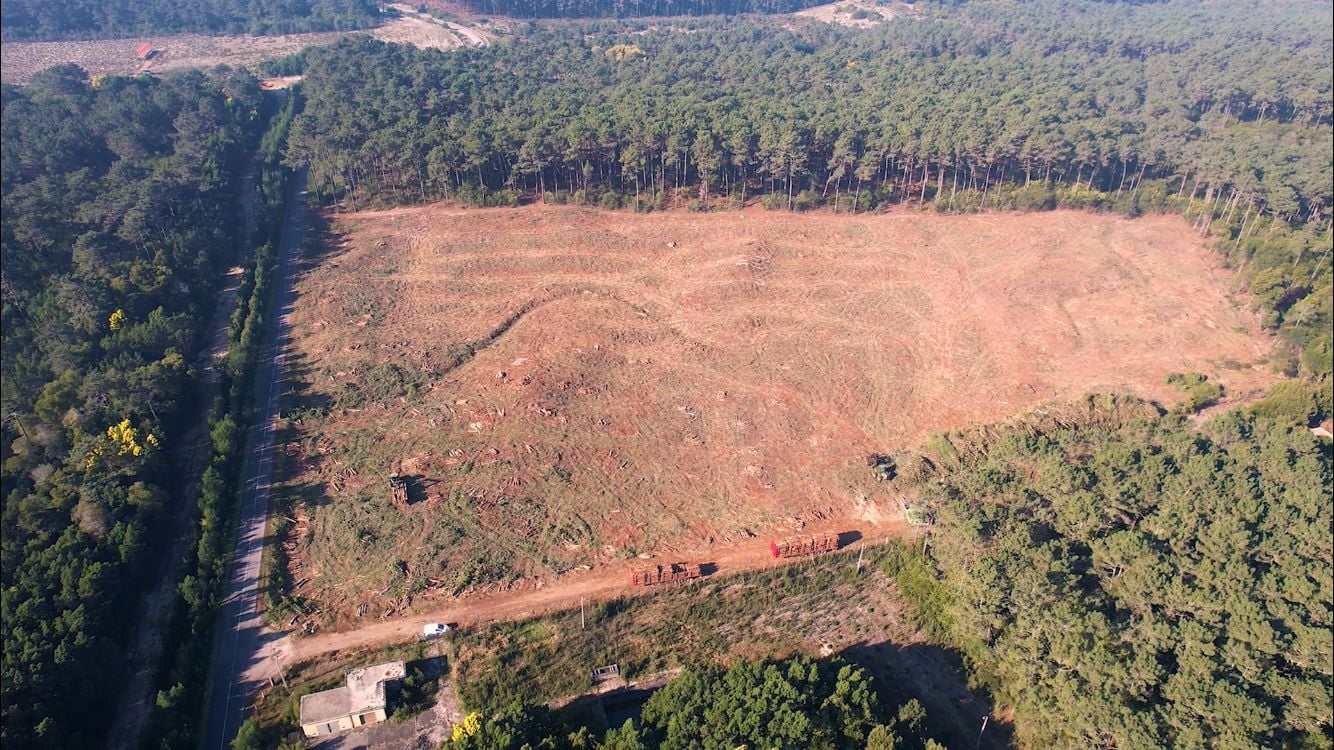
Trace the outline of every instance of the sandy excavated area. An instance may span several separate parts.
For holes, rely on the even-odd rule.
[[[790,214],[751,210],[710,214],[608,212],[560,207],[472,210],[432,206],[336,216],[340,239],[300,279],[293,318],[295,381],[304,384],[303,403],[324,409],[293,414],[286,459],[294,475],[290,491],[306,498],[289,544],[299,593],[337,612],[363,602],[374,612],[405,606],[406,598],[451,593],[514,576],[537,581],[587,565],[621,570],[638,554],[702,561],[721,546],[753,546],[807,524],[879,537],[903,528],[895,504],[881,493],[864,463],[868,454],[913,445],[930,433],[1016,414],[1044,400],[1071,397],[1093,389],[1126,389],[1170,404],[1181,397],[1162,381],[1168,371],[1200,371],[1220,379],[1235,398],[1262,388],[1274,379],[1264,362],[1270,346],[1211,249],[1177,217],[1124,218],[1075,212],[954,217],[903,212],[886,215]],[[412,505],[392,505],[384,476],[394,469],[413,477]]]
[[[916,11],[912,4],[903,2],[884,2],[884,0],[841,0],[839,1],[815,6],[790,14],[799,18],[808,18],[827,23],[859,28],[868,28],[896,18],[913,15]],[[858,10],[863,11],[862,18],[853,17]]]
[[[322,32],[267,36],[211,36],[192,34],[148,36],[122,39],[60,42],[5,42],[0,45],[0,81],[22,85],[38,72],[54,65],[69,62],[77,63],[93,74],[102,73],[130,75],[146,69],[157,73],[186,68],[205,68],[223,64],[238,67],[254,65],[262,60],[294,53],[306,47],[328,44],[347,34],[368,34],[384,41],[406,43],[425,48],[449,49],[461,46],[487,43],[491,37],[487,32],[456,23],[439,21],[417,14],[404,6],[403,15],[376,28],[351,32]],[[136,48],[144,42],[161,51],[145,64],[136,57]]]

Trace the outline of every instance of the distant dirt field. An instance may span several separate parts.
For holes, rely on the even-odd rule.
[[[352,32],[328,32],[267,36],[211,36],[192,34],[140,37],[123,39],[61,42],[5,42],[0,45],[0,78],[5,83],[25,84],[35,73],[57,64],[74,61],[92,73],[135,74],[143,68],[156,72],[186,68],[209,67],[224,64],[236,67],[250,66],[262,60],[292,53],[309,46],[328,44],[347,34],[368,34],[382,40],[443,49],[486,42],[491,36],[486,32],[458,24],[448,25],[417,14],[404,6],[403,16],[374,29]],[[136,46],[144,42],[161,51],[144,66],[135,55]]]
[[[828,23],[861,28],[868,28],[898,17],[912,15],[915,11],[912,4],[900,2],[883,2],[883,0],[842,0],[835,2],[811,7],[792,14],[797,17],[809,18]],[[856,17],[859,10],[861,17]]]
[[[1124,218],[1074,212],[953,217],[912,213],[854,216],[763,212],[637,214],[554,207],[472,210],[433,206],[337,216],[334,228],[343,238],[302,276],[293,313],[294,372],[305,410],[291,409],[286,456],[298,525],[288,541],[296,589],[333,615],[365,602],[377,613],[429,594],[450,593],[516,577],[540,580],[587,565],[622,570],[641,552],[665,559],[709,560],[710,551],[793,532],[804,524],[881,536],[902,528],[897,508],[875,487],[866,455],[912,445],[931,432],[1007,417],[1043,401],[1100,389],[1124,389],[1169,403],[1180,398],[1162,379],[1168,371],[1204,371],[1240,397],[1272,382],[1264,360],[1271,346],[1252,316],[1230,299],[1233,277],[1216,266],[1216,254],[1177,217]],[[385,476],[396,469],[411,478],[409,507],[392,504]]]

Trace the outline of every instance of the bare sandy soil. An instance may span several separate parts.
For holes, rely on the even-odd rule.
[[[900,2],[878,2],[874,0],[843,0],[841,1],[811,7],[792,14],[797,17],[814,19],[818,21],[860,28],[868,28],[898,17],[908,16],[916,12],[911,4]]]
[[[637,555],[704,562],[734,554],[762,559],[766,538],[816,526],[878,538],[903,531],[898,511],[864,466],[867,454],[913,445],[930,433],[1003,418],[1045,401],[1099,389],[1122,389],[1171,404],[1181,397],[1162,381],[1168,371],[1201,371],[1222,381],[1237,398],[1273,381],[1264,361],[1271,345],[1232,296],[1233,278],[1185,223],[1171,216],[1136,219],[1072,212],[952,217],[913,213],[861,216],[742,212],[644,215],[556,207],[474,210],[432,206],[338,216],[342,241],[300,279],[293,323],[302,404],[315,411],[291,411],[286,458],[298,524],[287,541],[297,593],[314,603],[324,626],[347,627],[354,607],[368,617],[449,609],[461,591],[495,595],[559,589],[553,601],[496,603],[501,617],[598,591],[624,591],[624,571]],[[392,470],[412,477],[411,505],[392,504],[385,477]]]
[[[405,5],[403,15],[377,28],[353,32],[324,32],[269,36],[211,36],[191,34],[139,37],[124,39],[60,42],[5,42],[0,45],[0,80],[6,83],[26,83],[35,73],[57,64],[72,62],[79,64],[91,73],[134,74],[142,70],[161,72],[186,68],[210,67],[223,64],[240,67],[252,65],[262,60],[292,53],[309,46],[328,44],[347,34],[368,34],[383,41],[406,43],[420,47],[445,49],[486,43],[491,37],[489,33],[463,24],[442,22],[417,14]],[[136,46],[145,41],[160,52],[145,64],[136,58]]]

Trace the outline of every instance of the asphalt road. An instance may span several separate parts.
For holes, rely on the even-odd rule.
[[[256,409],[244,461],[240,511],[237,522],[236,545],[229,568],[227,597],[217,624],[202,750],[226,750],[246,716],[256,684],[247,683],[243,675],[258,657],[264,628],[259,611],[260,564],[264,541],[277,419],[287,338],[286,318],[290,310],[294,272],[303,234],[303,211],[306,177],[304,169],[294,173],[267,317],[271,324],[266,336],[264,352],[257,366]]]

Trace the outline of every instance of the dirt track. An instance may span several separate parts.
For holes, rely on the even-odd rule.
[[[628,564],[569,574],[540,586],[467,597],[410,616],[356,623],[352,629],[336,632],[323,632],[300,638],[289,635],[264,647],[245,678],[256,683],[275,675],[278,664],[291,664],[331,652],[392,644],[420,637],[422,625],[431,622],[443,622],[465,626],[520,619],[536,615],[577,608],[581,602],[595,602],[643,592],[626,584]],[[728,575],[787,564],[793,561],[772,558],[767,539],[754,539],[745,543],[683,551],[670,559],[706,561],[715,566],[712,576]],[[910,537],[914,532],[900,522],[867,528],[862,538],[844,549],[883,541],[891,536]],[[846,530],[839,524],[809,525],[810,532]]]

